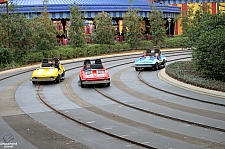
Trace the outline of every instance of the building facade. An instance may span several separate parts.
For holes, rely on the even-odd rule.
[[[109,13],[112,18],[112,22],[116,27],[117,25],[120,33],[122,30],[123,17],[129,8],[136,9],[138,10],[138,14],[143,17],[144,21],[142,26],[145,31],[146,27],[146,24],[149,24],[148,20],[149,14],[151,11],[150,5],[154,4],[157,8],[163,12],[163,17],[166,21],[169,18],[173,19],[179,16],[181,8],[178,6],[168,6],[164,4],[159,3],[155,3],[145,0],[135,0],[132,4],[127,0],[28,0],[8,0],[10,4],[10,1],[17,5],[17,10],[15,11],[22,12],[27,18],[31,18],[35,16],[40,16],[42,11],[44,10],[44,6],[47,6],[47,10],[50,14],[51,19],[53,20],[56,25],[57,30],[65,30],[69,26],[70,12],[70,8],[76,1],[76,5],[80,7],[83,14],[83,18],[87,21],[85,21],[87,30],[86,31],[87,33],[91,31],[92,24],[91,23],[94,18],[98,13],[103,11]],[[173,30],[173,27],[170,28]]]
[[[197,10],[200,4],[203,3],[206,5],[208,5],[212,14],[216,14],[219,10],[221,11],[225,11],[225,0],[157,0],[157,2],[161,3],[166,5],[177,6],[181,8],[181,11],[186,11],[189,5],[194,7],[194,11]],[[182,29],[180,25],[181,21],[181,19],[179,19],[174,25],[174,35],[178,35],[182,34]]]

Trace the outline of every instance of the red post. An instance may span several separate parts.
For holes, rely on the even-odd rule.
[[[179,25],[177,20],[175,23],[175,27],[174,34],[177,35],[178,35],[178,27]],[[172,6],[177,6],[177,4],[172,4]]]
[[[217,3],[216,2],[212,2],[212,14],[216,14],[217,10],[217,5],[216,7]]]

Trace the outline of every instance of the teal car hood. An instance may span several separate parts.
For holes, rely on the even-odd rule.
[[[135,64],[151,64],[155,63],[156,60],[155,57],[150,57],[146,56],[148,57],[141,57],[135,61]]]

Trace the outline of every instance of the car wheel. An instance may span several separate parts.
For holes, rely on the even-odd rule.
[[[157,62],[154,66],[154,70],[156,71],[160,68],[159,67]]]
[[[107,87],[111,86],[110,85],[110,81],[108,84],[107,82]]]
[[[65,78],[65,71],[63,71],[62,75],[61,73],[61,78],[59,79],[64,80]]]
[[[58,75],[55,81],[55,83],[60,83],[60,76]]]
[[[84,88],[85,87],[83,83],[82,82],[81,77],[79,81],[81,88]]]
[[[163,63],[164,67],[166,67],[166,60],[164,58]]]
[[[38,83],[36,81],[32,81],[32,82],[34,85]]]
[[[84,88],[85,87],[83,83],[81,82],[83,81],[80,82],[81,88]]]
[[[139,68],[135,67],[135,70],[138,71],[138,69]]]

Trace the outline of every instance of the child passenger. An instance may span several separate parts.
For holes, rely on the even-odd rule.
[[[91,67],[90,63],[87,63],[85,67],[84,68],[85,72],[86,71],[88,70],[92,68]]]

